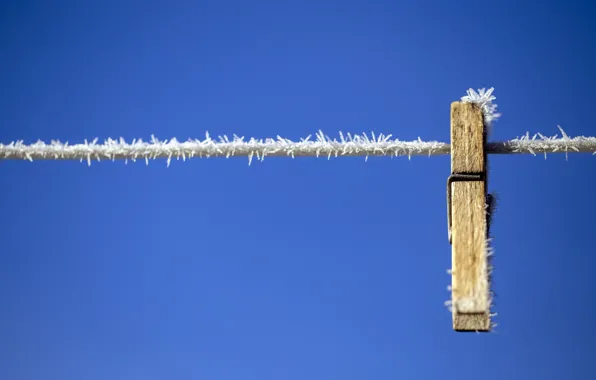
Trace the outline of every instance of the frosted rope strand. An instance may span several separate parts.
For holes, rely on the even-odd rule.
[[[161,141],[154,137],[148,143],[138,139],[128,143],[122,139],[118,140],[109,139],[98,145],[97,140],[71,145],[54,140],[48,144],[41,141],[28,145],[20,141],[0,145],[0,160],[22,159],[31,161],[36,160],[77,160],[86,161],[90,165],[92,160],[145,160],[146,164],[150,159],[165,158],[169,166],[172,158],[185,160],[191,158],[228,157],[239,156],[248,157],[250,165],[254,157],[261,161],[268,156],[304,157],[379,156],[433,156],[450,154],[450,144],[434,141],[426,142],[421,140],[411,141],[403,141],[392,139],[391,135],[375,134],[348,135],[339,134],[339,138],[333,139],[319,132],[313,140],[310,136],[299,141],[294,141],[280,137],[276,139],[251,139],[247,141],[242,137],[235,136],[231,139],[225,136],[213,140],[208,134],[204,140],[190,140],[182,143],[174,139]],[[535,154],[582,152],[596,153],[596,137],[569,137],[559,126],[562,136],[547,137],[539,133],[531,137],[527,134],[517,139],[500,142],[487,143],[487,154]]]
[[[487,152],[493,154],[531,154],[535,155],[538,153],[544,154],[546,159],[546,153],[574,153],[579,152],[596,154],[596,137],[589,137],[581,136],[570,138],[560,126],[558,126],[561,133],[562,137],[554,136],[548,137],[538,133],[532,136],[528,133],[519,138],[502,142],[487,143]]]
[[[136,161],[141,158],[148,163],[148,159],[166,158],[169,164],[172,158],[177,159],[242,156],[249,157],[249,165],[254,156],[261,161],[267,156],[287,156],[291,157],[304,156],[320,157],[357,156],[404,156],[449,154],[449,145],[437,142],[412,141],[408,142],[392,139],[390,135],[361,134],[363,135],[340,134],[339,139],[332,139],[320,132],[313,141],[310,136],[296,142],[279,136],[275,139],[251,139],[247,141],[242,137],[235,136],[230,140],[226,135],[213,140],[207,133],[205,140],[190,140],[182,143],[174,139],[161,141],[154,137],[148,142],[137,140],[127,144],[122,138],[118,141],[110,139],[99,145],[96,140],[74,145],[53,141],[49,144],[39,141],[29,146],[20,141],[4,145],[0,144],[0,159],[24,159],[29,160],[44,159],[67,160],[71,159],[86,160],[90,164],[92,160],[108,159],[113,160],[120,159]]]

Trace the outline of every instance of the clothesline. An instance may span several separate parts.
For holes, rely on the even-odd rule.
[[[45,142],[41,141],[30,144],[18,141],[7,144],[0,144],[0,160],[76,160],[85,161],[90,165],[92,161],[105,159],[130,161],[143,160],[148,164],[149,160],[165,158],[169,167],[172,158],[185,160],[192,158],[227,157],[240,156],[248,157],[249,165],[255,157],[262,161],[266,156],[279,157],[335,157],[358,156],[405,156],[409,157],[422,155],[433,156],[450,154],[450,147],[448,143],[433,141],[401,141],[391,135],[377,134],[344,134],[340,132],[338,138],[332,138],[319,131],[313,139],[311,135],[296,142],[283,137],[260,139],[234,136],[230,139],[226,136],[211,138],[207,132],[205,139],[197,139],[181,142],[174,138],[167,140],[160,140],[153,136],[149,142],[138,139],[128,143],[123,139],[109,139],[99,144],[97,139],[72,145],[58,141]],[[490,154],[535,154],[582,152],[596,153],[596,137],[570,137],[559,127],[562,136],[547,137],[539,133],[532,136],[528,133],[521,137],[507,141],[487,143],[486,152]],[[476,104],[482,110],[484,126],[489,130],[495,120],[500,117],[496,104],[491,102],[496,99],[492,89],[475,91],[469,88],[466,96],[462,97],[462,101]]]
[[[297,141],[280,137],[264,139],[222,136],[214,139],[207,134],[205,138],[180,142],[174,138],[169,140],[160,140],[154,137],[148,142],[139,139],[128,143],[122,139],[108,139],[101,144],[96,140],[73,145],[56,141],[48,143],[40,141],[30,144],[19,141],[0,145],[0,160],[75,160],[86,161],[90,165],[92,161],[111,160],[143,160],[147,163],[152,159],[165,158],[169,166],[172,158],[185,160],[192,158],[227,157],[248,157],[250,163],[255,158],[262,161],[266,157],[323,157],[327,158],[353,156],[433,156],[450,154],[450,145],[444,142],[415,140],[416,141],[402,141],[383,134],[339,134],[339,138],[332,138],[319,131],[314,138],[310,136]],[[572,153],[583,152],[596,154],[596,137],[570,137],[559,127],[562,136],[547,137],[541,134],[529,135],[506,141],[487,143],[486,150],[488,154],[527,154]]]

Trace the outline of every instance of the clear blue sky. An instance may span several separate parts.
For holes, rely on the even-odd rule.
[[[0,379],[226,379],[465,379],[588,379],[596,356],[595,291],[596,156],[575,154],[568,157],[490,156],[490,189],[501,197],[494,223],[496,313],[499,325],[493,335],[453,333],[450,314],[445,308],[451,248],[447,240],[445,184],[450,171],[449,157],[386,158],[296,159],[270,158],[249,167],[246,158],[174,161],[169,169],[164,160],[149,163],[102,162],[89,167],[78,162],[0,162],[1,209],[0,249]],[[596,80],[596,9],[586,1],[304,1],[18,1],[0,3],[0,141],[61,139],[79,143],[86,138],[204,137],[204,133],[299,139],[320,129],[334,137],[338,131],[391,133],[398,138],[449,141],[449,106],[470,88],[493,87],[503,117],[494,126],[493,140],[511,139],[529,131],[555,135],[558,123],[571,135],[596,135],[594,108]]]

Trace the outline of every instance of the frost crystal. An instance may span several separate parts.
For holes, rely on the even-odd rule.
[[[477,92],[470,88],[467,92],[467,95],[461,98],[462,101],[476,104],[480,107],[483,113],[485,126],[488,128],[492,126],[492,123],[498,119],[502,115],[499,113],[497,113],[497,105],[492,103],[493,100],[496,100],[496,96],[492,95],[494,88],[490,88],[488,91],[483,88],[478,90]]]

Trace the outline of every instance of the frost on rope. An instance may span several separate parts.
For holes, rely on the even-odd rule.
[[[487,145],[487,152],[495,154],[511,154],[515,153],[522,154],[532,154],[543,153],[545,157],[547,153],[565,153],[566,158],[569,152],[584,152],[596,154],[596,137],[586,137],[584,136],[570,137],[559,125],[558,128],[561,133],[561,137],[555,135],[551,137],[545,136],[540,133],[534,134],[531,138],[529,132],[523,136],[509,141],[489,143]]]
[[[313,139],[309,136],[298,141],[293,141],[282,137],[259,139],[234,136],[230,138],[223,136],[211,138],[207,132],[205,139],[192,139],[181,143],[175,138],[161,141],[154,137],[148,142],[138,139],[128,143],[122,137],[118,140],[108,139],[99,145],[97,140],[72,145],[55,141],[47,143],[41,141],[31,144],[25,144],[22,140],[0,145],[0,160],[16,159],[31,160],[84,160],[90,165],[92,160],[100,161],[101,159],[133,161],[140,159],[148,163],[149,159],[166,158],[168,167],[172,158],[176,159],[242,156],[248,157],[250,165],[254,157],[262,161],[266,156],[313,157],[368,156],[386,156],[445,155],[450,154],[450,144],[434,141],[401,141],[389,135],[345,134],[339,133],[339,138],[331,138],[319,131]],[[586,152],[596,153],[596,137],[569,137],[559,126],[562,136],[547,137],[539,133],[531,137],[529,133],[513,140],[487,143],[486,153],[497,154],[520,154],[553,153]],[[494,88],[475,90],[469,89],[466,96],[462,97],[462,101],[478,104],[482,111],[487,128],[502,115],[497,112],[497,105],[492,103],[496,98],[492,95]]]
[[[172,158],[176,159],[241,156],[248,157],[250,163],[254,157],[262,161],[266,156],[312,157],[369,156],[386,156],[447,155],[451,152],[449,144],[435,141],[401,141],[389,135],[362,134],[356,135],[339,133],[339,138],[333,139],[319,132],[313,140],[309,137],[294,141],[280,137],[276,139],[246,139],[235,136],[230,139],[225,136],[213,140],[208,134],[204,140],[189,140],[181,143],[175,139],[161,141],[154,137],[148,143],[140,139],[127,143],[122,138],[118,140],[108,139],[102,144],[98,144],[97,140],[72,145],[55,141],[48,143],[39,141],[30,145],[20,141],[0,145],[0,160],[14,159],[35,160],[85,160],[90,164],[92,160],[108,159],[112,160],[121,159],[134,161],[141,159],[148,163],[148,159],[167,158],[168,166]],[[562,137],[557,135],[550,137],[538,133],[532,136],[527,133],[523,136],[509,141],[491,142],[487,143],[487,154],[522,154],[553,153],[585,152],[596,154],[596,137],[570,137],[559,127]]]
[[[139,139],[128,143],[121,138],[118,140],[108,139],[102,144],[98,144],[98,140],[72,145],[55,141],[48,144],[41,141],[28,145],[20,141],[0,145],[0,159],[51,160],[86,160],[90,166],[92,160],[107,159],[111,160],[122,159],[135,161],[140,158],[148,164],[149,159],[166,158],[168,167],[172,158],[185,160],[189,158],[198,158],[243,156],[248,157],[250,165],[254,156],[261,161],[267,156],[288,156],[293,158],[297,156],[327,157],[350,156],[388,156],[441,155],[449,154],[449,144],[434,141],[426,142],[421,140],[413,141],[401,141],[389,135],[371,133],[370,137],[365,133],[357,135],[339,133],[339,138],[331,138],[319,130],[314,139],[309,136],[296,141],[280,137],[261,139],[252,138],[248,140],[234,135],[231,139],[226,136],[221,136],[216,139],[211,138],[208,133],[203,141],[197,139],[180,142],[175,139],[161,141],[152,136],[150,143]]]

